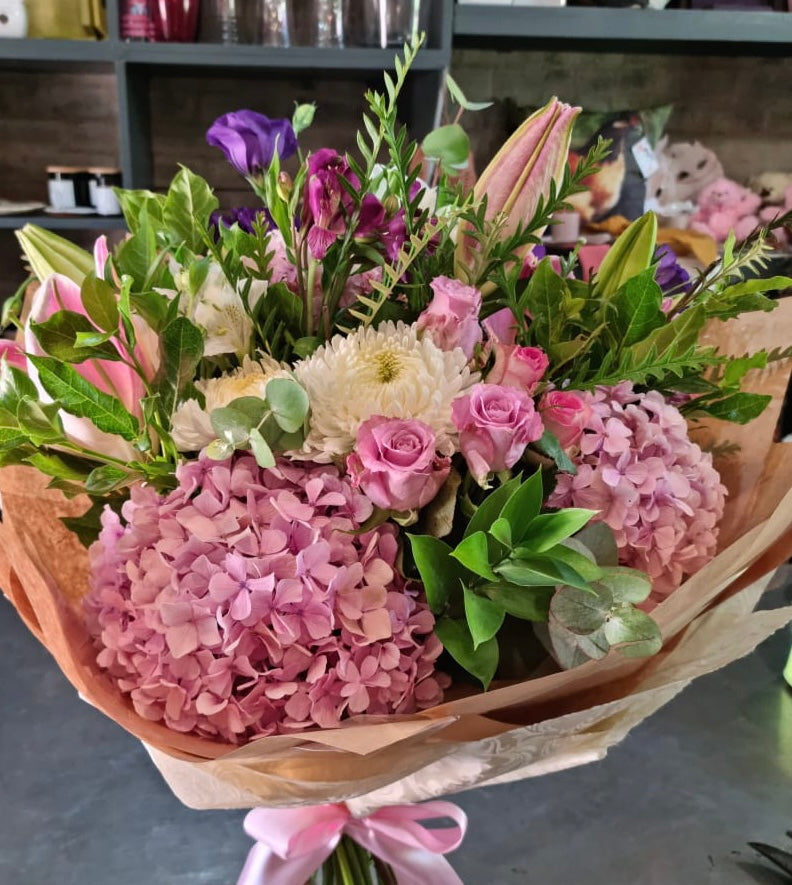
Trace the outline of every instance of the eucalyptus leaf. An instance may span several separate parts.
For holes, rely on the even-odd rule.
[[[446,73],[446,86],[449,93],[459,106],[469,111],[478,111],[486,109],[492,106],[493,102],[476,102],[468,100],[457,83],[450,74]]]
[[[452,123],[437,128],[428,133],[422,143],[422,149],[426,157],[439,160],[446,170],[458,170],[464,168],[467,164],[470,152],[470,141],[468,135],[458,123]]]
[[[599,660],[605,657],[611,648],[602,628],[587,635],[572,632],[561,624],[551,615],[547,625],[547,634],[550,644],[550,651],[557,662],[563,669],[570,670],[591,660]]]
[[[603,568],[599,582],[610,590],[615,603],[619,604],[626,603],[640,603],[646,600],[651,592],[652,586],[651,581],[645,573],[625,567]]]
[[[596,593],[584,592],[574,587],[559,587],[550,604],[550,614],[568,630],[583,635],[591,633],[603,626],[614,604],[613,595],[607,587],[596,585]]]
[[[618,566],[618,548],[614,534],[608,525],[603,522],[591,522],[575,535],[575,540],[586,547],[590,551],[599,566]]]
[[[206,456],[213,460],[223,461],[231,457],[235,450],[235,446],[227,441],[220,439],[215,439],[205,449]]]
[[[662,647],[662,636],[659,628],[649,615],[629,605],[615,607],[604,627],[605,636],[611,646],[616,646],[621,654],[630,657],[641,657],[656,654]]]
[[[265,469],[269,469],[275,466],[276,461],[272,450],[258,429],[253,429],[249,435],[249,441],[251,450],[259,467]]]
[[[308,395],[298,382],[291,378],[274,378],[267,383],[266,392],[267,401],[278,424],[284,431],[292,433],[302,428],[308,415],[309,405]]]

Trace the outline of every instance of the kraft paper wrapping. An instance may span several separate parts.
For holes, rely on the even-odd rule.
[[[747,429],[713,423],[696,431],[710,443],[739,438],[744,450],[720,465],[730,492],[720,554],[653,611],[666,643],[654,658],[634,660],[613,653],[603,660],[526,682],[500,685],[486,693],[455,689],[454,699],[419,715],[386,718],[356,717],[336,729],[264,738],[231,750],[227,744],[176,733],[140,717],[96,665],[94,651],[80,617],[80,600],[87,588],[87,553],[59,522],[60,515],[82,512],[85,500],[66,501],[59,493],[44,490],[46,479],[28,467],[0,469],[3,521],[0,530],[0,584],[28,626],[47,647],[81,696],[141,740],[176,796],[195,809],[312,804],[345,800],[361,814],[381,805],[429,798],[475,786],[535,776],[599,759],[634,727],[695,679],[745,655],[792,618],[792,607],[755,612],[754,608],[775,568],[792,555],[792,445],[773,441],[790,373],[789,360],[777,362],[750,380],[755,387],[774,395],[769,412]],[[792,319],[792,299],[770,315],[749,316],[750,322],[719,324],[712,332],[726,353],[741,354],[779,337]]]

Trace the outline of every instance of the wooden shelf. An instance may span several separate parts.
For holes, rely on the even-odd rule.
[[[127,226],[123,217],[117,216],[84,215],[74,216],[59,216],[44,214],[31,214],[14,216],[6,215],[0,217],[0,230],[16,230],[29,223],[51,230],[126,230]]]
[[[624,8],[496,6],[484,4],[458,4],[455,9],[454,36],[483,49],[489,38],[534,44],[550,40],[563,42],[568,48],[580,48],[582,44],[637,47],[646,51],[674,48],[678,51],[698,52],[705,46],[709,52],[719,49],[724,53],[755,54],[762,48],[786,52],[792,42],[792,13],[689,10],[664,10]]]

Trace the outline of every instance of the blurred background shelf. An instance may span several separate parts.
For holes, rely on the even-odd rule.
[[[549,40],[562,41],[575,47],[600,45],[639,48],[649,51],[673,48],[697,51],[719,49],[724,52],[752,55],[762,48],[787,54],[792,43],[792,14],[784,12],[703,10],[666,10],[594,7],[569,7],[553,8],[522,6],[494,6],[486,4],[458,4],[455,9],[454,36],[478,47],[494,38],[528,45]]]
[[[32,214],[28,215],[10,215],[0,216],[0,230],[16,230],[29,223],[35,224],[46,229],[62,231],[73,231],[90,230],[97,231],[126,230],[127,226],[123,217],[115,216],[82,215],[70,216],[59,216],[44,214]]]

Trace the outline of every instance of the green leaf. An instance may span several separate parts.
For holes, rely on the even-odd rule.
[[[38,451],[26,458],[27,463],[49,476],[69,481],[80,482],[85,480],[87,474],[84,464],[90,463],[66,455],[49,452]]]
[[[777,308],[778,302],[766,297],[763,293],[767,292],[784,291],[792,286],[792,279],[781,276],[763,277],[742,281],[729,286],[722,291],[709,296],[704,303],[709,316],[716,317],[723,320],[737,316],[742,313],[755,311],[759,310],[769,312]]]
[[[274,378],[267,383],[266,392],[267,401],[278,424],[285,431],[291,433],[295,432],[302,428],[307,418],[309,407],[308,395],[298,382],[291,378]]]
[[[185,387],[193,382],[196,369],[203,355],[204,340],[202,332],[185,317],[179,316],[168,324],[160,336],[161,367],[158,378],[157,388],[162,395],[166,410],[169,412],[178,400],[179,395]]]
[[[295,355],[303,359],[305,359],[314,353],[319,346],[324,343],[322,338],[317,337],[303,337],[294,342],[293,349]]]
[[[305,103],[303,104],[296,104],[292,117],[292,125],[295,135],[299,135],[303,131],[309,128],[313,122],[316,109],[315,103]]]
[[[19,425],[34,445],[40,446],[45,444],[65,441],[63,430],[58,415],[58,404],[44,405],[33,399],[23,399],[18,402],[16,415]]]
[[[739,424],[746,424],[761,414],[772,400],[772,396],[766,395],[740,392],[732,394],[721,399],[701,405],[694,400],[691,404],[691,411],[698,412],[704,412],[710,416],[721,420]]]
[[[218,208],[219,203],[208,183],[185,167],[181,168],[171,183],[163,208],[163,223],[172,235],[175,243],[184,243],[194,254],[204,250],[204,237],[208,228],[211,213]]]
[[[252,430],[258,426],[266,409],[266,402],[252,397],[242,399],[254,401],[260,405],[260,410],[257,414],[252,412],[238,399],[227,406],[211,410],[210,417],[212,427],[218,438],[236,447],[246,445],[250,437]]]
[[[541,622],[547,621],[549,612],[550,602],[555,592],[554,587],[519,587],[503,582],[483,584],[478,589],[504,609],[506,613],[520,619]]]
[[[61,517],[62,521],[66,527],[76,535],[85,548],[89,547],[98,537],[101,530],[101,517],[107,503],[103,500],[94,500],[91,507],[83,514],[77,517]]]
[[[119,400],[99,390],[84,379],[70,366],[54,359],[31,356],[30,359],[38,371],[40,382],[45,390],[62,409],[72,415],[89,419],[96,427],[104,432],[120,436],[129,441],[134,441],[140,435],[141,429],[137,419],[126,410]]]
[[[81,301],[89,317],[97,327],[107,333],[118,334],[119,322],[119,316],[117,296],[113,288],[103,279],[99,279],[93,274],[89,274],[82,283],[81,290]]]
[[[427,535],[408,534],[414,561],[424,587],[431,610],[437,615],[443,613],[448,605],[453,592],[459,588],[461,580],[466,578],[467,574],[457,561],[451,557],[452,548],[440,539]]]
[[[575,475],[577,472],[577,468],[563,449],[557,436],[550,431],[545,429],[541,438],[532,444],[537,450],[548,457],[552,458],[558,469],[563,472]]]
[[[490,553],[487,535],[481,530],[463,539],[452,552],[451,556],[475,574],[490,580],[498,580],[490,565]]]
[[[548,257],[541,261],[531,277],[521,300],[532,317],[531,332],[535,342],[547,351],[551,351],[556,343],[563,340],[564,315],[560,309],[566,290],[565,282],[554,270]]]
[[[603,569],[597,564],[589,550],[573,538],[568,538],[547,551],[547,556],[552,559],[560,561],[571,568],[587,582],[599,580],[603,573]]]
[[[568,585],[590,593],[591,589],[587,581],[582,578],[575,570],[560,559],[552,559],[546,556],[520,556],[520,548],[514,551],[515,555],[505,562],[500,563],[494,568],[499,576],[514,584],[521,586],[545,586]]]
[[[584,592],[574,587],[560,587],[550,603],[550,614],[569,631],[583,635],[591,633],[603,626],[614,604],[613,596],[609,590],[601,585],[595,585],[595,593]]]
[[[642,341],[654,330],[667,324],[667,319],[661,308],[662,292],[654,278],[654,268],[650,267],[638,275],[630,279],[614,294],[612,299],[606,303],[609,329],[622,347],[627,347]]]
[[[468,135],[459,124],[451,123],[440,127],[428,133],[422,143],[422,150],[427,158],[438,159],[446,170],[456,170],[464,168],[467,164],[470,152],[470,141]]]
[[[762,369],[766,367],[767,363],[767,355],[766,351],[758,351],[750,356],[730,359],[726,366],[721,384],[723,388],[732,387],[737,387],[747,372],[752,369]]]
[[[0,360],[0,407],[15,415],[18,404],[21,400],[26,398],[36,400],[40,397],[37,388],[24,371],[12,365],[6,360]]]
[[[132,310],[141,317],[156,332],[161,332],[167,324],[169,302],[167,297],[156,292],[132,292],[129,297]]]
[[[91,471],[85,481],[86,491],[91,494],[103,495],[130,484],[136,477],[127,471],[112,465],[103,465]]]
[[[611,646],[617,646],[620,653],[628,657],[642,657],[656,654],[662,647],[662,635],[657,625],[649,615],[631,606],[621,606],[614,609],[604,627],[604,635]]]
[[[488,494],[479,505],[465,529],[463,537],[467,537],[472,534],[479,531],[488,531],[499,516],[504,505],[521,483],[521,478],[519,475],[512,478],[498,488]]]
[[[275,466],[276,461],[271,448],[258,429],[253,429],[249,435],[250,447],[258,465],[264,469],[269,469]]]
[[[486,691],[497,669],[499,654],[497,639],[493,638],[475,647],[469,628],[464,621],[442,618],[435,624],[435,633],[447,652],[467,671],[480,681]]]
[[[522,538],[522,545],[526,550],[537,553],[545,552],[581,529],[596,515],[597,511],[575,508],[569,508],[553,513],[547,513],[536,516],[526,528]]]
[[[706,312],[701,305],[692,307],[678,315],[669,323],[653,332],[640,342],[630,348],[630,352],[637,358],[646,357],[653,351],[657,356],[661,356],[668,352],[683,354],[698,343],[699,336],[706,320]]]
[[[142,204],[132,235],[122,242],[116,252],[114,259],[115,266],[121,276],[128,275],[134,280],[136,289],[143,288],[146,284],[149,274],[157,259],[156,228],[162,226],[161,211],[157,221],[153,222],[146,206]]]
[[[466,618],[473,642],[474,649],[495,636],[502,625],[505,615],[504,609],[496,602],[464,586],[464,603]]]
[[[102,332],[94,330],[90,332],[77,332],[75,336],[75,346],[77,349],[82,348],[94,348],[110,340],[114,337],[114,333],[110,332]]]
[[[127,190],[118,188],[115,192],[120,204],[125,219],[133,235],[138,231],[144,213],[149,220],[161,225],[163,217],[163,211],[166,199],[164,195],[157,194],[149,190]]]
[[[489,531],[494,538],[508,548],[512,548],[512,543],[511,524],[504,518],[500,517],[494,521]]]
[[[39,323],[31,321],[30,326],[43,350],[60,361],[68,363],[79,363],[89,359],[98,359],[119,361],[121,357],[114,345],[100,337],[99,343],[91,346],[79,345],[77,336],[80,332],[87,336],[96,335],[97,330],[86,316],[72,311],[62,310],[51,315],[46,321]]]
[[[515,490],[504,505],[499,515],[510,523],[513,541],[516,545],[525,538],[530,524],[539,513],[542,505],[544,494],[541,470],[538,470]]]
[[[492,106],[493,102],[474,102],[467,99],[459,86],[450,74],[446,73],[446,86],[449,93],[459,106],[469,111],[477,111],[486,109]]]

